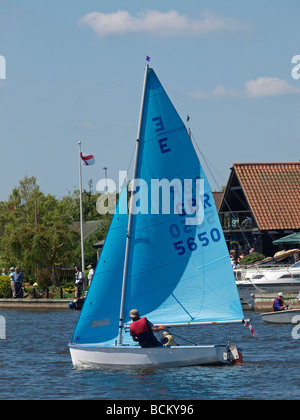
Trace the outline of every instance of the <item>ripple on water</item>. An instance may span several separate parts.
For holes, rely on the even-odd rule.
[[[0,399],[73,399],[126,400],[164,400],[245,399],[300,399],[300,382],[298,376],[300,365],[299,341],[292,338],[292,326],[274,326],[263,323],[259,315],[255,313],[248,314],[259,338],[254,339],[247,328],[236,326],[206,327],[196,331],[189,328],[188,338],[202,344],[220,342],[221,335],[226,343],[228,338],[238,337],[237,343],[243,350],[244,364],[240,366],[174,368],[166,369],[141,369],[134,371],[93,370],[73,369],[68,348],[68,344],[79,313],[71,311],[17,311],[7,310],[0,313],[6,318],[7,332],[7,340],[0,340]],[[178,335],[183,336],[185,332],[177,329]]]

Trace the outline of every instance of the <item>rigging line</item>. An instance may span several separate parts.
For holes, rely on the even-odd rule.
[[[197,267],[197,269],[203,269],[209,266],[210,265],[214,264],[221,261],[228,261],[228,256],[227,254],[225,255],[220,257],[220,258],[212,260],[201,266]]]
[[[254,282],[253,284],[252,278],[249,278],[249,281],[254,288],[261,293],[266,293],[266,290],[261,288],[262,287],[257,286]]]
[[[273,234],[269,233],[269,231],[266,232],[269,237],[273,242],[276,238]],[[281,244],[279,244],[280,249],[283,250],[285,249],[283,245]]]
[[[240,339],[241,334],[240,331],[237,331],[233,336],[233,337],[228,340],[229,342],[229,344],[235,342],[238,336]],[[245,324],[244,325],[245,327]]]
[[[132,164],[133,159],[135,154],[136,144],[134,144],[134,145],[130,161],[127,168],[127,173],[128,173],[130,168]]]
[[[240,196],[236,191],[232,191],[233,194],[241,204],[245,207],[247,207],[247,202],[242,199],[242,197],[240,197]],[[249,210],[250,212],[250,209]]]
[[[211,170],[206,158],[205,157],[200,148],[191,130],[190,129],[190,134],[193,141],[196,146],[196,147],[205,163],[207,168],[215,183],[218,189],[221,190],[221,188],[216,179],[212,171]]]
[[[201,150],[193,134],[190,129],[190,131],[191,137],[194,142],[206,165],[215,183],[219,190],[221,190],[221,189],[212,172],[208,164],[206,159]],[[247,238],[244,233],[240,227],[238,227],[239,231],[242,235],[245,241],[249,247],[250,248],[251,246]],[[223,199],[228,208],[231,215],[233,215],[233,212],[230,207],[229,204],[226,199],[224,193],[224,197]]]
[[[173,335],[192,344],[196,346],[197,346],[197,343],[194,342],[188,339],[177,334],[172,331],[172,335]],[[173,327],[168,327],[168,330],[172,328]]]
[[[191,315],[179,301],[172,292],[171,295],[181,307],[191,319],[192,320],[195,318],[191,316]]]

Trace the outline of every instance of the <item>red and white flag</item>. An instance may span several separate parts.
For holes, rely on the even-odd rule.
[[[84,165],[89,166],[93,165],[95,164],[95,160],[94,156],[90,154],[80,153],[80,155]]]
[[[257,335],[249,321],[250,320],[245,320],[245,326],[246,326],[248,327],[250,331],[253,336],[253,337],[257,337]]]

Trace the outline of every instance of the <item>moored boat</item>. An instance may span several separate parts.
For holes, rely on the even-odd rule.
[[[261,313],[261,316],[264,322],[268,323],[279,324],[291,324],[295,323],[295,324],[300,321],[300,309],[287,309],[289,310],[284,310],[275,312],[271,312]]]
[[[289,266],[273,266],[265,267],[260,265],[247,268],[240,268],[234,271],[239,294],[242,299],[252,305],[253,305],[253,299],[251,295],[254,293],[275,293],[279,290],[285,293],[298,293],[300,289],[300,260],[296,263]]]

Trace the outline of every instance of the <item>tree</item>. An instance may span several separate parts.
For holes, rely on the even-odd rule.
[[[101,220],[101,223],[97,230],[86,240],[84,244],[85,254],[85,258],[87,265],[92,264],[94,268],[95,267],[97,263],[97,255],[93,246],[96,242],[101,241],[105,239],[111,222],[112,216],[113,215],[108,214],[104,216],[103,216]],[[78,252],[82,251],[78,247]]]
[[[26,178],[20,182],[20,187],[14,189],[10,196],[4,217],[3,226],[3,233],[0,245],[1,258],[2,264],[20,266],[22,270],[28,278],[36,276],[37,267],[39,271],[47,270],[54,285],[58,285],[55,269],[55,265],[67,264],[68,260],[72,258],[72,252],[76,247],[78,240],[78,234],[70,228],[71,218],[67,215],[62,215],[62,207],[60,202],[52,195],[45,195],[39,191],[39,187],[36,185],[35,178]],[[37,200],[38,206],[38,223],[36,228],[35,198]],[[12,211],[9,210],[12,203],[14,205]]]
[[[79,191],[75,191],[60,199],[50,194],[46,195],[41,192],[35,177],[25,176],[12,191],[7,202],[0,202],[0,264],[4,267],[19,266],[27,279],[32,280],[46,281],[50,278],[53,285],[58,286],[57,267],[62,266],[75,266],[80,260],[81,251],[80,246],[80,235],[71,227],[73,222],[79,221]],[[86,260],[90,263],[96,264],[96,253],[92,246],[93,243],[105,238],[111,218],[111,214],[102,216],[97,213],[96,204],[99,194],[93,194],[93,182],[89,180],[89,190],[83,192],[83,206],[84,220],[102,220],[101,226],[96,233],[85,242],[85,250]]]

